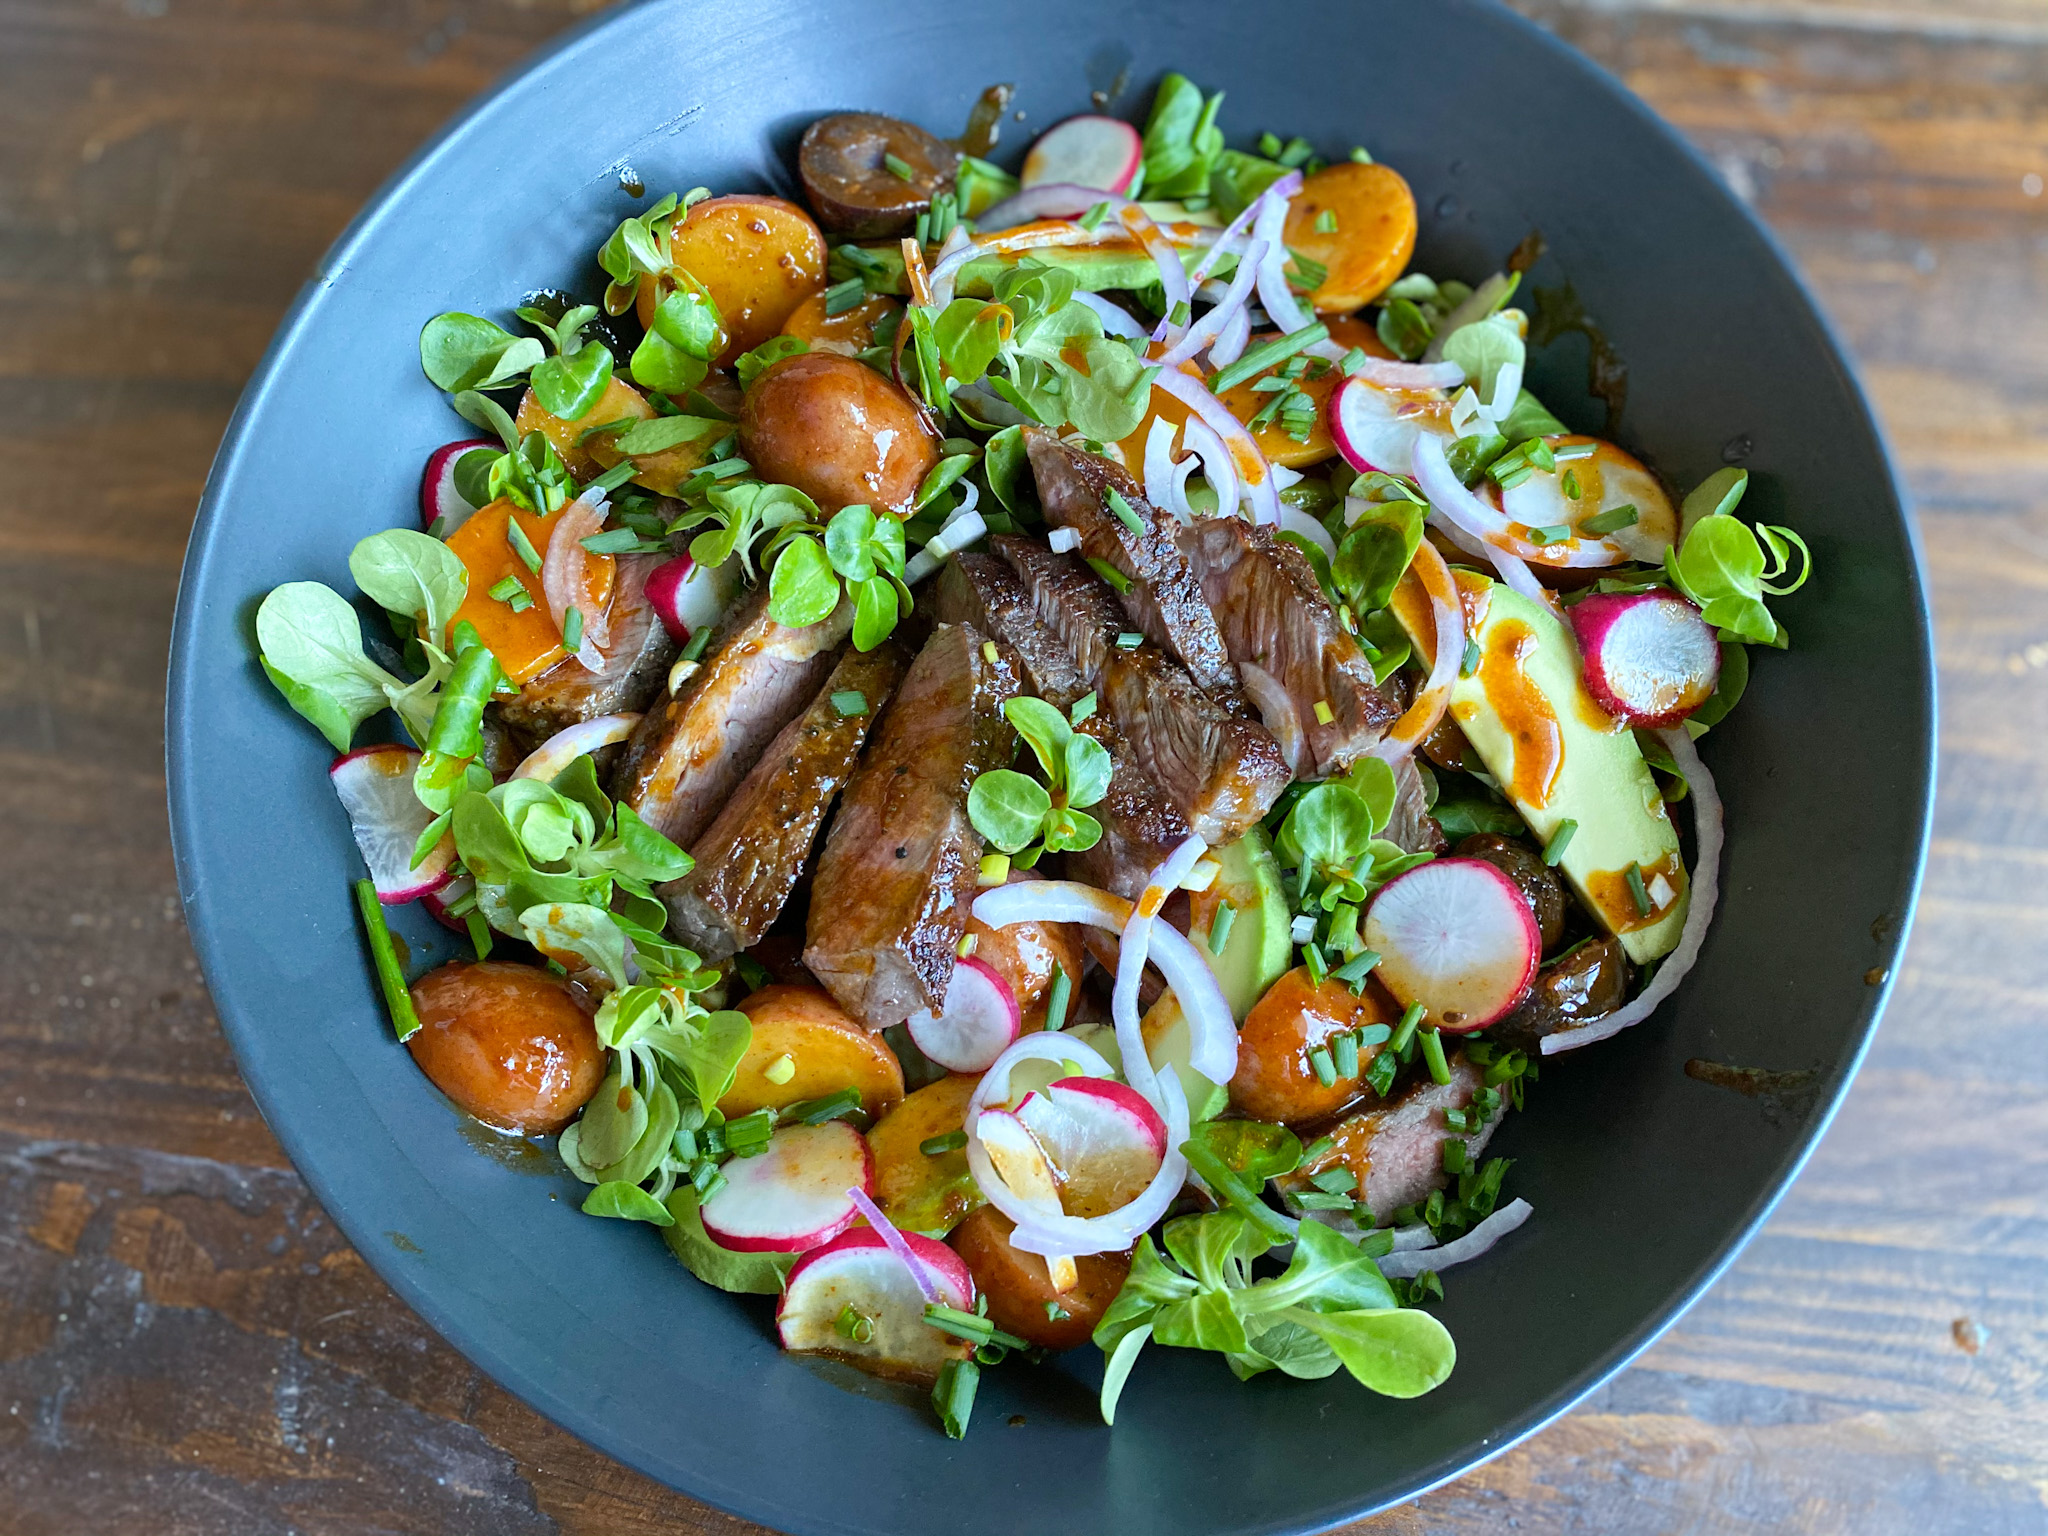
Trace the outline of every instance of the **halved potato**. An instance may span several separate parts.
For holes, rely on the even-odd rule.
[[[962,1130],[967,1103],[980,1078],[955,1073],[912,1092],[870,1130],[869,1143],[875,1162],[876,1199],[889,1219],[903,1229],[942,1236],[965,1215],[984,1203],[960,1148],[930,1155],[920,1150],[924,1142]]]
[[[718,1101],[728,1118],[827,1096],[850,1086],[860,1091],[864,1111],[879,1119],[903,1099],[904,1083],[900,1062],[879,1034],[872,1034],[846,1014],[822,987],[776,984],[763,987],[736,1005],[751,1019],[753,1034],[730,1091]]]
[[[1290,201],[1283,231],[1286,248],[1325,266],[1325,278],[1308,296],[1318,313],[1343,313],[1371,302],[1400,277],[1414,251],[1418,216],[1412,192],[1400,174],[1387,166],[1344,161],[1329,166],[1306,179],[1301,190]]]
[[[1085,1343],[1122,1287],[1130,1266],[1129,1252],[1076,1257],[1077,1283],[1067,1291],[1054,1290],[1045,1258],[1015,1248],[1009,1240],[1015,1223],[992,1207],[982,1207],[963,1219],[948,1241],[966,1263],[976,1285],[987,1299],[987,1315],[997,1327],[1050,1350],[1070,1348]],[[1048,1304],[1065,1315],[1054,1317]]]
[[[1380,1047],[1363,1044],[1358,1053],[1358,1077],[1337,1077],[1326,1087],[1315,1074],[1312,1053],[1335,1036],[1361,1026],[1398,1023],[1402,1008],[1376,979],[1369,979],[1356,997],[1346,983],[1327,978],[1318,986],[1303,966],[1286,973],[1249,1012],[1241,1029],[1238,1068],[1228,1087],[1231,1104],[1252,1118],[1291,1125],[1321,1120],[1371,1093],[1362,1076]]]
[[[780,198],[751,194],[710,198],[677,216],[670,230],[671,264],[688,272],[716,302],[729,339],[718,363],[723,367],[780,332],[797,307],[826,285],[827,249],[818,227],[802,209]],[[643,326],[650,326],[662,292],[655,278],[643,276],[636,305]]]

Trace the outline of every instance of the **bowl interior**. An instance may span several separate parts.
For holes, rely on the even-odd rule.
[[[210,482],[180,592],[170,703],[170,782],[182,891],[221,1017],[268,1121],[341,1227],[409,1302],[487,1372],[597,1446],[696,1496],[779,1528],[812,1532],[1301,1531],[1410,1497],[1529,1432],[1642,1348],[1710,1280],[1782,1191],[1832,1111],[1872,1027],[1917,881],[1931,778],[1933,703],[1927,620],[1909,531],[1868,412],[1822,324],[1768,239],[1667,129],[1579,57],[1492,4],[1302,0],[1279,29],[1222,0],[1043,0],[1026,14],[978,0],[902,0],[889,6],[644,7],[609,15],[528,69],[421,155],[331,252],[244,399]],[[1684,488],[1736,455],[1755,473],[1747,513],[1795,524],[1811,542],[1820,576],[1781,608],[1794,648],[1759,658],[1747,701],[1704,745],[1730,820],[1722,910],[1697,972],[1649,1027],[1553,1064],[1496,1141],[1536,1218],[1485,1263],[1452,1273],[1441,1309],[1463,1357],[1447,1386],[1413,1404],[1376,1399],[1347,1380],[1236,1382],[1217,1358],[1155,1348],[1140,1362],[1112,1433],[1093,1416],[1094,1355],[986,1372],[972,1436],[948,1443],[920,1407],[880,1389],[855,1403],[844,1383],[776,1352],[766,1305],[696,1285],[647,1229],[579,1215],[580,1185],[481,1156],[387,1031],[348,901],[356,854],[324,776],[325,744],[284,706],[253,662],[253,608],[273,584],[310,577],[350,591],[344,560],[358,537],[412,517],[419,464],[435,444],[468,433],[416,366],[418,326],[444,308],[500,314],[542,285],[598,292],[595,246],[638,201],[620,186],[788,189],[787,155],[805,123],[826,110],[872,107],[955,132],[984,84],[1012,80],[1027,121],[1004,123],[1006,154],[1098,92],[1129,115],[1167,68],[1228,92],[1222,120],[1232,140],[1301,133],[1334,158],[1360,142],[1409,177],[1423,209],[1416,269],[1476,281],[1534,230],[1548,245],[1529,284],[1574,291],[1629,367],[1621,439]],[[1573,334],[1534,353],[1529,384],[1577,428],[1603,431],[1604,409],[1586,393],[1587,339]],[[1803,1093],[1764,1102],[1686,1075],[1690,1059],[1805,1073]],[[409,912],[404,930],[423,959],[439,932]]]

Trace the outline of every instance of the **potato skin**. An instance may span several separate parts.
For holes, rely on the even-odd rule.
[[[900,1064],[887,1043],[848,1016],[821,986],[771,983],[736,1004],[752,1023],[754,1036],[740,1063],[733,1087],[718,1101],[727,1116],[743,1115],[761,1107],[779,1109],[793,1103],[826,1096],[850,1086],[861,1091],[863,1109],[873,1117],[885,1114],[903,1099],[904,1083]],[[791,1058],[792,1075],[784,1084],[771,1081],[766,1072],[784,1054]]]
[[[1238,1069],[1228,1086],[1231,1104],[1254,1119],[1291,1125],[1324,1120],[1370,1092],[1361,1077],[1380,1047],[1363,1045],[1358,1053],[1361,1078],[1339,1078],[1327,1088],[1317,1079],[1309,1060],[1310,1052],[1333,1036],[1363,1024],[1397,1024],[1403,1010],[1375,979],[1355,998],[1346,983],[1327,979],[1318,987],[1305,967],[1297,967],[1281,978],[1250,1011],[1241,1030]]]
[[[808,215],[794,204],[769,195],[744,194],[710,198],[675,216],[669,235],[673,265],[688,272],[716,302],[729,340],[717,360],[723,367],[780,332],[792,313],[826,283],[827,253],[823,236]],[[642,277],[636,308],[643,326],[650,326],[659,300],[667,292],[651,277]]]
[[[1057,967],[1064,966],[1070,982],[1069,1018],[1072,1018],[1072,1000],[1083,974],[1084,951],[1078,934],[1070,924],[1030,922],[1013,924],[999,930],[970,917],[967,932],[975,937],[974,957],[990,966],[1009,983],[1025,1016],[1025,1031],[1043,1028],[1044,1009]]]
[[[604,1077],[604,1055],[582,995],[569,982],[537,967],[503,962],[455,962],[439,967],[413,983],[410,992],[422,1026],[406,1044],[427,1078],[461,1109],[488,1125],[524,1133],[553,1133],[569,1122],[596,1090]]]
[[[743,454],[764,479],[794,486],[812,497],[828,515],[849,504],[863,504],[900,513],[907,511],[924,476],[936,461],[936,452],[907,393],[890,380],[850,358],[828,352],[807,352],[778,362],[762,373],[747,392],[740,427]]]
[[[987,1298],[989,1318],[997,1327],[1047,1349],[1068,1349],[1085,1343],[1121,1289],[1130,1267],[1130,1252],[1076,1257],[1078,1280],[1073,1290],[1063,1293],[1052,1290],[1045,1259],[1013,1247],[1009,1240],[1015,1223],[993,1207],[981,1207],[962,1220],[947,1240],[967,1265],[977,1287]],[[1070,1315],[1058,1321],[1048,1317],[1045,1303],[1056,1302]]]
[[[1417,213],[1413,194],[1404,179],[1388,165],[1345,162],[1330,165],[1306,179],[1301,190],[1290,201],[1283,236],[1288,249],[1325,264],[1326,279],[1308,296],[1318,314],[1351,311],[1375,299],[1400,276],[1413,252],[1417,231]],[[1325,210],[1335,216],[1335,230],[1317,230],[1316,221]]]
[[[924,1142],[962,1129],[968,1101],[980,1077],[953,1073],[913,1092],[872,1127],[868,1138],[875,1165],[875,1198],[891,1221],[901,1227],[927,1234],[942,1234],[954,1226],[964,1214],[985,1202],[960,1149],[927,1156],[921,1149]]]

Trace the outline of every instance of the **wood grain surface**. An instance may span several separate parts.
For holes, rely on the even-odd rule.
[[[571,0],[0,0],[0,960],[0,1536],[405,1532],[601,1536],[748,1529],[649,1483],[534,1416],[437,1341],[336,1234],[261,1124],[219,1034],[180,923],[166,835],[159,712],[178,561],[207,466],[238,391],[315,257],[388,171],[462,103],[583,9]],[[1862,364],[1917,500],[1936,592],[1943,699],[1943,778],[1928,891],[1885,1029],[1836,1126],[1772,1223],[1723,1282],[1634,1368],[1568,1418],[1465,1480],[1360,1528],[1380,1532],[2032,1534],[2048,1530],[2048,932],[2048,100],[2048,0],[1523,0],[1523,8],[1613,69],[1694,140],[1787,241]]]

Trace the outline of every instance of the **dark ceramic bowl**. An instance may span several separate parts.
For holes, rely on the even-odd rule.
[[[264,1114],[328,1211],[406,1301],[485,1371],[595,1446],[692,1495],[765,1524],[810,1534],[1308,1532],[1405,1500],[1528,1435],[1630,1360],[1711,1283],[1785,1190],[1832,1114],[1869,1040],[1910,912],[1926,833],[1935,724],[1928,618],[1910,529],[1872,419],[1837,345],[1768,236],[1682,142],[1612,80],[1532,26],[1482,0],[1299,0],[1278,29],[1224,0],[899,1],[873,5],[651,5],[609,14],[568,38],[474,109],[387,187],[322,264],[244,397],[208,484],[180,592],[169,700],[169,786],[183,897],[222,1021]],[[1095,1353],[987,1372],[971,1437],[949,1443],[920,1406],[861,1399],[775,1348],[767,1306],[695,1284],[647,1228],[580,1216],[567,1174],[523,1172],[482,1155],[391,1037],[349,903],[356,853],[323,772],[330,754],[266,683],[252,655],[253,608],[274,583],[312,577],[347,591],[346,552],[365,533],[410,521],[422,456],[465,429],[418,371],[414,340],[424,318],[449,307],[499,313],[542,284],[597,291],[594,247],[637,202],[620,185],[788,188],[795,136],[822,111],[871,107],[953,132],[983,84],[1012,79],[1029,123],[1007,125],[1006,152],[1102,90],[1128,115],[1167,68],[1229,91],[1223,121],[1238,143],[1268,127],[1340,156],[1359,142],[1409,177],[1424,209],[1417,268],[1476,280],[1534,229],[1548,242],[1532,284],[1574,290],[1629,368],[1621,438],[1683,487],[1736,459],[1756,475],[1746,512],[1798,525],[1813,545],[1819,578],[1781,608],[1794,648],[1761,656],[1747,700],[1704,748],[1728,804],[1725,900],[1697,971],[1647,1027],[1554,1064],[1497,1141],[1536,1217],[1483,1263],[1453,1273],[1441,1309],[1462,1357],[1447,1385],[1414,1403],[1377,1399],[1348,1380],[1236,1382],[1214,1355],[1151,1349],[1140,1362],[1112,1433],[1094,1415]],[[1538,350],[1529,383],[1576,426],[1603,431],[1581,336]],[[1802,1073],[1810,1091],[1770,1107],[1687,1073],[1693,1060]],[[437,930],[408,913],[406,932],[423,951]]]

